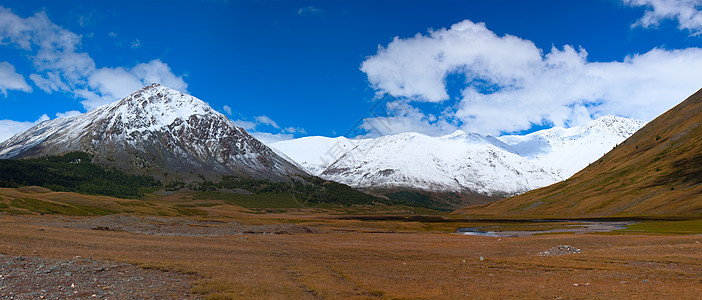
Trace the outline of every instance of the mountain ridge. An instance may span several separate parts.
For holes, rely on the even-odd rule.
[[[275,181],[288,180],[289,176],[307,175],[307,173],[280,156],[201,100],[158,84],[151,84],[120,100],[71,118],[45,121],[15,136],[0,144],[0,158],[31,158],[80,151],[93,155],[95,162],[116,167],[135,173],[144,173],[165,180],[194,180],[201,176],[212,179],[225,175],[231,175],[270,179]]]
[[[567,180],[517,196],[501,200],[491,204],[460,209],[454,213],[466,215],[528,217],[532,216],[551,217],[601,217],[612,216],[689,215],[702,213],[702,168],[702,89],[646,125],[610,152]]]
[[[565,179],[598,158],[640,128],[645,123],[636,120],[613,116],[604,116],[582,126],[567,128],[553,128],[536,132],[523,136],[508,136],[492,137],[458,130],[450,134],[438,137],[431,137],[417,133],[404,133],[377,138],[358,139],[318,137],[306,137],[289,141],[278,142],[271,145],[295,160],[311,173],[326,179],[342,182],[358,188],[417,188],[430,191],[467,192],[506,196],[520,193]],[[574,148],[582,152],[575,162],[571,162]],[[554,161],[563,164],[565,160],[571,164],[559,169]],[[543,155],[554,149],[559,150],[558,155]],[[418,164],[427,164],[425,168],[411,169]],[[525,146],[531,146],[531,153],[524,153]],[[420,149],[435,149],[426,151]]]

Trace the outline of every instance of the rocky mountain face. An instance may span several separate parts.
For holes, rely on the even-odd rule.
[[[544,186],[566,179],[604,154],[643,126],[643,122],[614,116],[605,116],[593,121],[588,125],[569,128],[552,128],[521,136],[516,135],[493,137],[459,131],[440,137],[431,137],[416,133],[406,133],[371,139],[359,139],[311,137],[275,143],[271,145],[293,159],[312,173],[326,179],[341,182],[357,188],[409,188],[437,192],[466,192],[498,196],[513,195]]]
[[[94,155],[94,162],[119,168],[132,173],[148,174],[167,181],[178,180],[191,180],[199,178],[215,179],[224,175],[231,175],[270,179],[274,181],[288,180],[290,176],[306,175],[305,171],[283,158],[222,115],[197,98],[157,84],[151,84],[120,100],[75,117],[45,121],[19,134],[0,144],[0,158],[9,159],[37,157],[61,154],[74,151],[82,151]]]
[[[702,89],[678,105],[647,124],[615,148],[566,181],[561,182],[487,205],[466,208],[455,212],[459,214],[476,215],[504,215],[570,217],[634,216],[671,215],[699,215],[702,211],[702,146]]]

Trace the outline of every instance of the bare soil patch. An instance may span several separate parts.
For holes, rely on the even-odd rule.
[[[145,269],[128,264],[88,258],[76,257],[72,259],[62,259],[0,255],[0,299],[157,299],[195,299],[195,295],[191,295],[193,276],[157,270]]]

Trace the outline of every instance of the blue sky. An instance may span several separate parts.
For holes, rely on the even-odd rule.
[[[702,49],[700,1],[639,0],[533,1],[510,0],[474,1],[331,1],[204,1],[8,1],[0,4],[0,123],[0,140],[43,119],[70,116],[123,97],[138,86],[155,81],[189,93],[205,101],[243,127],[268,141],[310,135],[339,136],[358,124],[364,134],[378,135],[412,130],[438,136],[459,129],[493,135],[512,132],[528,132],[537,128],[579,125],[601,115],[612,114],[648,120],[670,108],[702,86]],[[372,114],[368,109],[384,93],[392,96]]]

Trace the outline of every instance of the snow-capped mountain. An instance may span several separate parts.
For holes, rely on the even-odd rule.
[[[559,179],[567,179],[611,150],[615,146],[622,142],[646,124],[642,121],[609,115],[598,118],[586,125],[567,128],[556,127],[539,131],[523,136],[513,135],[501,136],[500,139],[511,147],[513,151],[540,166],[552,169],[557,173]]]
[[[0,158],[22,158],[61,154],[73,151],[83,151],[94,155],[95,162],[118,167],[131,172],[149,174],[161,179],[172,180],[192,179],[199,174],[209,178],[214,178],[224,175],[239,175],[276,180],[285,180],[287,176],[303,175],[307,173],[294,164],[276,154],[268,147],[197,98],[157,84],[152,84],[137,91],[122,100],[109,104],[75,117],[45,121],[19,134],[0,144]]]
[[[332,163],[336,161],[340,156],[354,148],[356,145],[366,140],[352,139],[344,137],[339,137],[333,138],[317,136],[303,137],[298,139],[276,142],[271,144],[271,147],[281,152],[304,168],[311,174],[318,176]]]
[[[458,131],[450,135],[434,138],[416,133],[406,133],[383,137],[361,143],[329,166],[321,173],[321,177],[357,187],[370,188],[404,187],[435,191],[475,192],[483,194],[514,194],[555,181],[556,177],[547,170],[540,168],[517,154],[508,152],[499,147],[498,141],[478,135]]]
[[[416,133],[406,133],[371,139],[359,139],[310,137],[275,143],[271,145],[299,163],[312,174],[360,188],[404,187],[435,191],[475,192],[488,195],[514,194],[548,185],[567,178],[600,157],[645,124],[641,121],[605,115],[587,125],[569,128],[553,128],[536,132],[523,136],[509,135],[498,138],[460,131],[442,137],[431,137]]]

